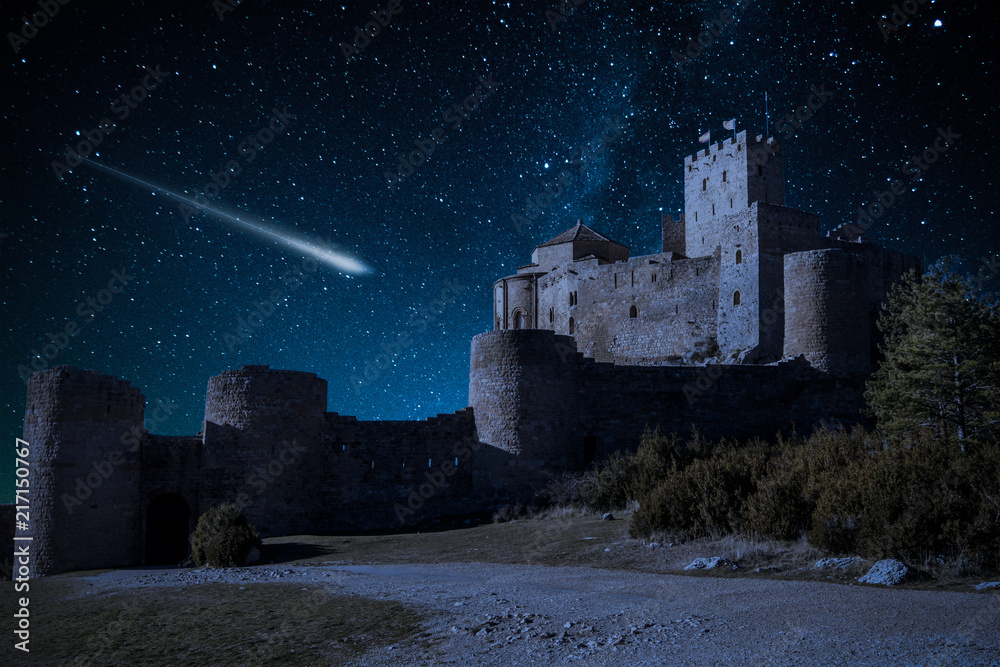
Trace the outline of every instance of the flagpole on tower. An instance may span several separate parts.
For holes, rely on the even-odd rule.
[[[768,137],[768,116],[769,118],[768,109],[767,91],[765,91],[765,111],[764,130],[763,134],[766,141]]]

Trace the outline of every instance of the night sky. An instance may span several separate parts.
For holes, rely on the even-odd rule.
[[[581,220],[640,255],[660,251],[659,212],[682,212],[682,158],[698,150],[698,135],[711,129],[713,143],[729,135],[721,124],[734,117],[739,131],[764,132],[766,92],[770,130],[818,89],[833,93],[785,144],[786,205],[819,214],[823,232],[851,220],[896,178],[906,178],[907,189],[868,232],[875,242],[932,260],[959,255],[973,273],[1000,248],[996,172],[996,12],[991,3],[911,2],[907,24],[890,32],[878,24],[892,13],[892,2],[579,2],[537,1],[401,2],[363,49],[344,48],[386,0],[354,2],[186,0],[148,3],[70,0],[21,38],[22,17],[40,11],[37,1],[4,1],[2,9],[2,159],[0,163],[0,275],[2,279],[1,434],[11,445],[21,433],[26,387],[17,370],[69,325],[77,332],[47,365],[70,364],[127,379],[142,390],[151,406],[161,399],[177,406],[156,432],[193,435],[200,429],[208,377],[248,363],[313,372],[329,381],[329,410],[366,419],[421,419],[467,405],[470,338],[491,328],[490,285],[529,261],[531,249]],[[183,211],[169,192],[193,198],[226,167],[209,206],[273,231],[270,237],[198,209]],[[275,240],[274,234],[327,244],[370,270],[352,273]],[[937,138],[939,127],[961,136],[912,184],[902,169]],[[91,160],[57,176],[54,165],[106,120]],[[722,32],[678,69],[674,58],[714,18]],[[515,225],[530,199],[550,191],[562,173],[565,187],[535,219]],[[244,342],[237,339],[239,324],[280,289],[278,302]],[[434,150],[410,175],[388,181],[419,143]],[[599,142],[610,122],[625,129],[613,141]],[[0,457],[0,473],[9,478],[14,455]]]

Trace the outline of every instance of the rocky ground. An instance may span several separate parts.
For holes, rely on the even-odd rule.
[[[95,595],[120,587],[157,587],[222,582],[286,581],[319,584],[341,594],[397,600],[420,609],[428,619],[423,633],[408,643],[371,651],[356,664],[366,666],[399,665],[660,665],[1000,665],[1000,591],[948,592],[705,575],[685,576],[629,572],[583,567],[473,563],[349,565],[329,561],[308,565],[267,565],[231,570],[122,570],[79,577]]]

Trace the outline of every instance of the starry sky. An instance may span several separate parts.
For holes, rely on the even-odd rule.
[[[1000,249],[995,143],[997,12],[990,4],[932,0],[891,24],[892,2],[630,2],[578,0],[521,2],[403,0],[386,15],[387,0],[343,2],[285,0],[69,1],[53,16],[34,15],[38,30],[21,25],[39,9],[37,0],[6,0],[0,10],[4,35],[0,99],[0,277],[2,288],[0,431],[11,444],[21,433],[26,389],[18,368],[30,368],[33,355],[70,326],[76,332],[47,364],[71,364],[127,379],[142,390],[149,406],[164,400],[176,406],[155,432],[190,435],[200,430],[208,377],[248,363],[313,372],[329,381],[329,410],[366,419],[422,419],[467,405],[470,338],[491,328],[490,285],[528,262],[532,248],[580,220],[642,255],[660,251],[659,214],[683,209],[682,158],[696,151],[702,131],[724,138],[723,122],[735,117],[738,130],[760,133],[806,102],[814,85],[834,94],[784,142],[786,205],[819,214],[823,231],[852,220],[949,126],[959,137],[867,231],[877,243],[927,258],[956,255],[972,273]],[[276,240],[276,236],[321,242],[368,271],[350,271]],[[563,175],[565,187],[541,213],[519,225],[513,220]],[[178,203],[207,191],[213,208],[272,232],[263,236],[224,217]],[[707,23],[718,19],[715,36],[679,68],[676,61]],[[73,170],[53,164],[89,137],[99,145]],[[422,147],[428,155],[400,179],[400,158]],[[387,24],[369,39],[358,31],[379,17]],[[249,336],[239,340],[240,326],[256,310]],[[600,142],[609,124],[623,128],[612,141]],[[9,478],[13,461],[2,457],[0,473]]]

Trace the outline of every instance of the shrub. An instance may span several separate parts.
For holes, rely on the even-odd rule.
[[[225,503],[211,509],[200,517],[192,537],[192,555],[197,566],[224,567],[239,566],[243,564],[252,547],[260,548],[262,543],[257,531],[247,520],[241,508],[234,503]]]

